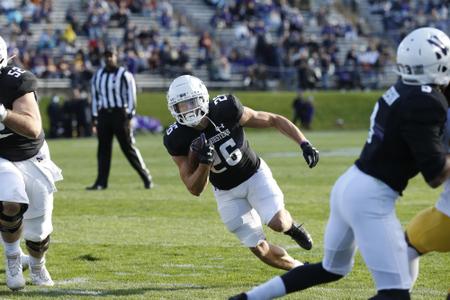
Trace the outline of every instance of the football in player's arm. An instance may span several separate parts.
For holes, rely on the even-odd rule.
[[[209,102],[209,94],[202,81],[193,76],[185,75],[177,78],[170,85],[167,97],[169,110],[177,121],[168,128],[164,137],[164,144],[178,167],[181,180],[192,195],[200,196],[209,180],[214,188],[214,193],[221,218],[227,229],[238,237],[242,244],[246,246],[262,261],[277,268],[288,270],[301,264],[290,256],[283,248],[269,243],[263,233],[262,222],[274,230],[288,235],[302,247],[309,250],[312,246],[312,239],[304,227],[295,223],[290,214],[284,207],[284,196],[272,175],[268,165],[251,149],[242,127],[268,128],[273,127],[299,144],[310,168],[314,167],[319,159],[318,151],[311,145],[299,129],[287,119],[279,115],[266,112],[258,112],[242,105],[235,95],[219,95]]]
[[[273,127],[296,142],[302,149],[304,158],[309,167],[312,168],[317,164],[319,157],[319,153],[309,142],[302,133],[293,123],[283,116],[263,111],[256,111],[248,107],[244,106],[242,115],[239,121],[239,125],[243,127],[262,128],[266,128]],[[199,196],[206,186],[208,181],[210,169],[214,160],[214,146],[206,140],[205,136],[203,133],[192,142],[190,147],[191,151],[195,153],[199,162],[196,168],[192,170],[192,161],[195,157],[189,158],[189,156],[171,156],[178,166],[180,171],[180,176],[188,189],[194,196]]]

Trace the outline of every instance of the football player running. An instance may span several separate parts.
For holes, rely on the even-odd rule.
[[[428,184],[434,188],[443,183],[450,173],[450,158],[445,151],[442,136],[447,114],[448,104],[442,91],[450,82],[450,38],[440,30],[428,27],[414,30],[403,39],[397,50],[397,68],[401,79],[384,93],[376,103],[370,119],[370,127],[368,137],[359,159],[335,183],[330,196],[330,214],[324,238],[324,257],[322,262],[298,267],[281,276],[276,277],[246,293],[240,294],[229,299],[270,299],[317,285],[341,279],[351,271],[354,261],[354,256],[358,247],[376,285],[377,294],[369,299],[410,299],[411,278],[409,272],[407,246],[401,225],[395,214],[395,203],[406,187],[409,179],[421,173]]]
[[[420,256],[434,251],[439,252],[450,252],[450,179],[447,179],[444,184],[444,189],[435,205],[425,209],[417,214],[409,223],[406,229],[405,235],[408,245],[408,256],[410,264],[410,272],[413,286],[419,275],[419,262]],[[448,110],[445,137],[445,144],[450,154],[450,110]],[[447,100],[450,100],[450,89],[448,86],[447,91]],[[448,292],[448,299],[450,300],[450,289]]]
[[[168,108],[177,121],[168,128],[164,137],[164,144],[178,167],[180,176],[189,191],[194,195],[199,196],[205,188],[209,180],[212,183],[219,213],[223,222],[229,231],[235,234],[244,246],[249,248],[260,260],[273,267],[288,270],[303,264],[293,258],[282,248],[268,242],[263,231],[262,222],[273,230],[287,234],[303,248],[309,250],[312,246],[312,239],[304,227],[294,222],[290,214],[284,207],[284,196],[267,165],[250,147],[242,127],[266,128],[273,127],[296,142],[302,149],[304,157],[310,168],[314,167],[319,159],[319,154],[296,126],[283,116],[267,112],[255,111],[242,105],[235,95],[220,95],[209,101],[208,90],[201,80],[192,76],[184,75],[175,79],[171,84],[167,94]],[[199,162],[197,166],[192,166],[190,151],[196,154]]]
[[[2,93],[0,97],[0,227],[6,258],[5,266],[7,286],[13,290],[20,290],[25,286],[20,245],[20,239],[23,234],[28,252],[31,280],[33,284],[43,286],[50,286],[54,284],[45,266],[45,254],[49,246],[50,234],[53,229],[51,220],[53,205],[53,192],[56,191],[55,181],[62,179],[61,171],[50,159],[48,146],[45,141],[36,95],[37,81],[33,74],[15,66],[8,65],[7,46],[4,40],[0,36],[0,86]]]

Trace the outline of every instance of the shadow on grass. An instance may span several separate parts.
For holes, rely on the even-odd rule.
[[[8,290],[0,291],[0,300],[4,297],[12,297],[10,298],[19,297],[23,298],[44,297],[66,297],[71,296],[84,297],[97,297],[120,296],[125,296],[142,295],[148,292],[180,291],[199,290],[214,288],[210,286],[180,286],[166,287],[162,286],[160,287],[146,287],[125,289],[103,290],[93,290],[53,288],[37,290],[29,290],[25,289],[17,292],[13,292]]]

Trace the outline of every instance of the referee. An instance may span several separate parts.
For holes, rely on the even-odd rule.
[[[97,160],[98,162],[98,173],[97,178],[94,184],[86,188],[88,190],[103,190],[107,188],[111,162],[112,153],[113,137],[115,134],[123,152],[132,166],[138,173],[142,180],[146,189],[152,188],[152,183],[150,174],[138,149],[135,147],[133,134],[130,125],[130,120],[134,116],[136,109],[136,88],[135,81],[132,74],[123,67],[118,66],[117,51],[113,48],[107,48],[104,53],[105,66],[99,69],[94,75],[91,83],[92,101],[93,130],[97,132],[98,142]]]

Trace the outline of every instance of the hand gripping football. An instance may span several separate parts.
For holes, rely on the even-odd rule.
[[[192,141],[190,147],[190,152],[191,152],[195,153],[199,162],[199,163],[208,164],[212,164],[214,157],[214,146],[212,145],[208,142],[204,133],[203,132],[200,136]],[[192,163],[195,164],[195,160],[192,156]]]

